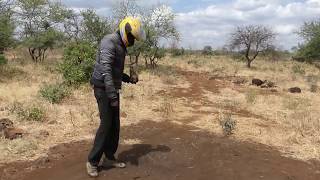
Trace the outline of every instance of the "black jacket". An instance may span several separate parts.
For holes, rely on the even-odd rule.
[[[97,52],[96,61],[93,74],[91,80],[91,84],[97,87],[105,88],[108,98],[113,99],[117,99],[117,90],[121,88],[123,77],[123,73],[125,61],[125,57],[127,52],[126,47],[122,41],[121,36],[119,32],[115,32],[106,36],[102,39]]]

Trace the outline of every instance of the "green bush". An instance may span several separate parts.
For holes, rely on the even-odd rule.
[[[211,46],[205,46],[202,51],[202,54],[205,55],[209,56],[214,55],[214,52]]]
[[[45,85],[41,88],[39,92],[41,96],[47,100],[52,103],[60,103],[64,98],[68,96],[70,92],[67,86],[63,84],[52,84],[50,85]]]
[[[82,83],[88,82],[91,76],[93,69],[93,68],[95,61],[96,52],[96,48],[94,47],[88,42],[83,41],[83,42],[74,43],[70,43],[66,48],[64,52],[64,56],[63,61],[60,65],[59,63],[59,69],[63,75],[65,82],[71,85],[78,85]]]
[[[42,106],[33,105],[30,107],[25,107],[21,104],[23,103],[15,102],[11,108],[11,112],[16,113],[19,117],[19,118],[30,121],[44,121],[45,117],[45,111]]]
[[[320,37],[315,37],[305,45],[300,48],[298,52],[298,56],[301,57],[305,58],[307,62],[311,62],[315,60],[320,60],[320,50],[319,52],[320,46]]]
[[[173,48],[171,51],[171,55],[174,57],[181,56],[185,55],[185,51],[184,48],[178,49],[180,48]]]
[[[27,109],[26,108],[25,114],[26,112],[25,116],[27,120],[34,121],[43,121],[45,117],[45,112],[43,108],[41,107],[40,107],[35,106],[31,107]]]
[[[298,74],[305,75],[306,73],[306,72],[303,66],[298,64],[294,65],[292,68],[292,72],[296,74]]]
[[[7,60],[3,54],[0,54],[0,66],[3,65],[7,64]]]

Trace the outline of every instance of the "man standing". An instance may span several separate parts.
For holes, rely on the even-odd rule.
[[[91,83],[94,88],[94,94],[98,105],[100,117],[100,125],[97,131],[93,147],[88,157],[88,161],[86,165],[88,175],[92,177],[98,177],[98,172],[97,168],[104,153],[105,157],[102,163],[102,166],[112,166],[120,168],[123,168],[127,165],[123,162],[117,161],[114,155],[116,153],[118,146],[120,126],[119,89],[121,89],[122,81],[128,83],[137,83],[137,80],[123,73],[126,53],[127,52],[126,48],[134,45],[135,40],[145,40],[145,34],[139,19],[131,17],[127,17],[121,22],[117,31],[104,37],[101,42],[98,50],[93,74],[91,79]]]

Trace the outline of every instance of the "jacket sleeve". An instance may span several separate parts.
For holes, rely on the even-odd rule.
[[[103,41],[100,46],[100,63],[103,67],[103,71],[105,88],[107,95],[108,98],[112,100],[117,99],[117,95],[113,80],[112,67],[116,57],[115,52],[115,46],[111,39],[106,39],[108,40]]]

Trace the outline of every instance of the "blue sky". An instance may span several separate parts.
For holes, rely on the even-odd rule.
[[[229,35],[236,26],[254,24],[263,24],[273,29],[277,34],[276,45],[284,49],[289,49],[294,46],[297,46],[301,40],[295,33],[303,23],[305,21],[320,19],[320,0],[233,0],[138,0],[141,5],[146,6],[150,6],[162,3],[169,5],[177,16],[175,22],[181,34],[181,40],[180,45],[187,48],[200,49],[207,44],[217,48],[221,47],[227,43],[230,36]],[[61,0],[68,6],[74,8],[95,8],[99,14],[104,15],[110,14],[110,7],[118,0]]]

